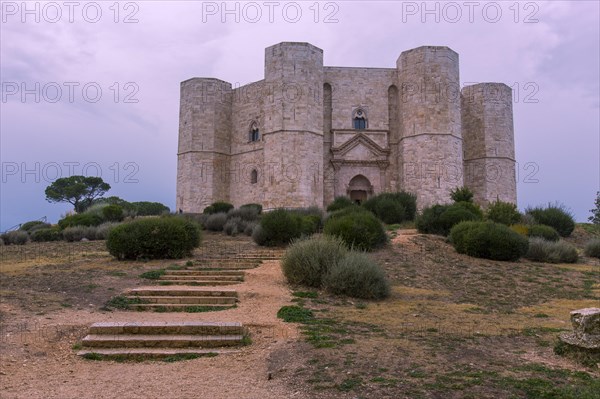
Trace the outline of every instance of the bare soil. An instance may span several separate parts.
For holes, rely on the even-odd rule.
[[[235,285],[240,297],[239,307],[223,311],[202,313],[163,313],[102,310],[105,302],[125,289],[150,284],[139,276],[142,272],[188,261],[118,262],[108,255],[103,242],[53,243],[0,247],[0,388],[3,398],[375,398],[458,398],[583,397],[599,387],[600,369],[585,366],[552,353],[559,332],[570,329],[569,312],[575,309],[600,305],[600,261],[584,257],[575,265],[558,265],[526,262],[496,262],[470,258],[456,253],[441,237],[420,235],[412,230],[398,230],[388,247],[371,254],[384,268],[393,285],[393,296],[382,302],[359,301],[318,292],[316,298],[294,298],[292,291],[309,291],[305,288],[286,286],[277,261],[268,261],[246,273],[245,283]],[[91,323],[101,321],[145,321],[172,320],[240,321],[249,327],[253,343],[234,354],[169,363],[157,361],[133,362],[91,361],[78,358],[72,348],[84,335]],[[204,246],[193,254],[196,261],[208,256],[229,258],[258,249],[247,237],[232,238],[219,234],[205,234]],[[282,322],[275,315],[282,306],[296,304],[313,310],[320,324],[312,327]],[[572,242],[580,248],[590,235],[578,227]]]

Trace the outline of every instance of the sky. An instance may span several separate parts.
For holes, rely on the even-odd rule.
[[[308,42],[324,50],[325,66],[395,67],[400,52],[424,45],[447,46],[459,53],[461,86],[478,82],[503,82],[512,87],[519,209],[559,202],[572,211],[577,221],[586,221],[600,185],[600,31],[600,9],[597,1],[553,1],[549,2],[485,1],[430,2],[394,1],[258,1],[254,2],[158,1],[65,1],[45,2],[1,1],[0,50],[0,152],[2,171],[0,198],[0,232],[26,221],[46,217],[53,223],[73,207],[45,201],[44,189],[56,179],[73,175],[101,176],[113,188],[107,193],[132,201],[158,201],[175,208],[180,81],[195,77],[215,77],[239,86],[264,78],[264,48],[283,41]]]

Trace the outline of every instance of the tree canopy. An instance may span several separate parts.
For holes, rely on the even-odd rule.
[[[46,199],[49,202],[66,202],[73,205],[77,213],[83,212],[93,203],[94,199],[100,197],[110,189],[110,185],[106,183],[99,177],[89,177],[77,175],[58,179],[45,189]]]

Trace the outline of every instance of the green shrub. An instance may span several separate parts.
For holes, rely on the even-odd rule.
[[[267,241],[267,236],[259,222],[254,227],[252,231],[251,236],[254,242],[260,246],[265,246]]]
[[[528,246],[528,240],[524,237],[502,224],[498,224],[493,222],[479,222],[463,223],[465,222],[455,225],[450,232],[450,240],[458,253],[464,253],[470,256],[481,258],[504,261],[513,261],[517,260],[527,252]]]
[[[465,187],[458,187],[454,189],[453,189],[450,194],[451,199],[455,202],[472,202],[474,194],[473,193],[469,188]]]
[[[417,217],[416,222],[416,226],[418,231],[423,234],[432,234],[445,235],[444,230],[440,225],[439,220],[440,216],[451,206],[449,205],[441,205],[437,204],[423,209],[422,213]]]
[[[80,241],[84,239],[92,241],[96,239],[96,232],[97,228],[93,226],[84,226],[78,225],[80,226],[67,227],[62,231],[62,235],[65,240],[69,242],[73,242]]]
[[[70,215],[58,221],[58,224],[61,229],[65,229],[69,227],[80,226],[96,226],[100,225],[103,221],[102,217],[95,214],[82,213],[80,214]]]
[[[387,224],[391,224],[400,223],[405,220],[405,210],[403,206],[398,202],[390,198],[383,198],[377,202],[375,206],[375,213],[380,220]]]
[[[227,214],[222,212],[218,213],[211,214],[207,219],[204,225],[205,228],[210,231],[222,231],[227,221]]]
[[[374,215],[369,212],[356,212],[342,216],[330,217],[326,222],[324,228],[324,233],[328,235],[336,236],[342,239],[349,247],[361,250],[369,251],[382,246],[387,242],[387,237],[382,224]],[[351,208],[346,208],[338,212],[343,212]]]
[[[124,213],[122,208],[118,205],[106,205],[102,210],[102,215],[104,220],[110,222],[118,222],[122,221],[124,217]]]
[[[367,254],[353,251],[346,254],[339,262],[335,262],[329,270],[324,279],[324,287],[333,294],[344,295],[357,298],[366,299],[382,299],[388,297],[390,293],[390,286],[382,269]]]
[[[306,215],[301,217],[301,230],[302,234],[306,236],[310,236],[316,233],[321,229],[322,225],[322,218],[317,215]]]
[[[349,198],[345,196],[340,196],[335,198],[333,202],[329,204],[326,208],[327,212],[332,212],[340,210],[347,207],[355,205],[355,203]]]
[[[25,231],[29,233],[33,232],[35,230],[42,228],[48,228],[52,226],[48,223],[40,221],[30,221],[25,223],[24,223],[20,226],[19,230]]]
[[[245,208],[233,209],[227,212],[228,218],[232,218],[237,217],[245,221],[254,221],[259,219],[259,213],[256,207],[246,207]]]
[[[300,284],[311,287],[320,287],[324,276],[348,251],[345,245],[339,238],[327,236],[323,236],[294,241],[286,251],[281,261],[282,270],[287,280],[292,284]]]
[[[571,245],[563,241],[556,242],[548,241],[542,238],[535,237],[530,239],[529,248],[525,256],[528,260],[551,263],[576,263],[578,259],[578,255],[576,249]]]
[[[358,205],[354,204],[354,205],[343,208],[337,211],[332,212],[328,214],[326,219],[325,222],[329,221],[328,220],[337,218],[349,215],[353,215],[359,213],[372,213],[370,212],[366,209]]]
[[[247,222],[242,219],[243,218],[237,217],[232,217],[227,220],[223,227],[223,231],[230,236],[236,236],[241,233],[245,232]]]
[[[140,219],[114,227],[109,233],[106,243],[109,252],[119,260],[130,259],[176,259],[191,255],[193,249],[199,246],[201,239],[201,231],[196,223],[177,217],[161,217]]]
[[[586,245],[584,251],[585,255],[589,257],[593,257],[598,258],[600,259],[600,239],[591,239]]]
[[[414,220],[416,212],[416,196],[410,193],[404,192],[397,192],[395,193],[382,193],[367,200],[363,205],[363,207],[373,213],[385,223],[390,224],[400,223],[406,220]]]
[[[218,201],[213,203],[209,206],[204,209],[203,213],[211,214],[220,213],[226,213],[235,207],[231,204],[226,202],[220,201]]]
[[[109,232],[115,227],[119,225],[119,223],[111,222],[106,222],[96,227],[96,240],[103,240],[107,239]]]
[[[539,207],[533,208],[529,208],[526,210],[526,214],[531,215],[537,223],[553,227],[562,237],[566,237],[570,236],[575,227],[575,222],[572,214],[561,205],[553,205],[549,204],[546,208]]]
[[[34,230],[31,234],[31,240],[35,242],[40,242],[59,241],[63,239],[62,233],[58,227],[53,227],[49,228],[45,228],[39,229]]]
[[[277,209],[262,215],[260,223],[260,236],[258,242],[255,238],[255,242],[260,245],[269,246],[288,245],[293,239],[301,237],[302,231],[302,217],[299,213],[281,209]]]
[[[20,230],[16,230],[3,233],[2,238],[5,244],[10,245],[22,245],[26,244],[29,240],[29,235],[26,231]]]
[[[519,223],[521,219],[521,215],[517,208],[515,204],[498,200],[489,205],[486,212],[486,219],[494,222],[503,224],[509,226]]]
[[[261,204],[253,203],[248,203],[250,204],[245,204],[241,206],[240,205],[240,209],[252,209],[256,210],[256,213],[261,215],[263,208]]]
[[[542,238],[549,241],[557,241],[561,238],[557,231],[553,228],[549,226],[543,225],[533,225],[528,227],[528,237],[537,237]]]
[[[253,233],[255,228],[259,225],[259,223],[255,221],[253,221],[247,223],[245,228],[244,230],[244,234],[247,236],[252,236]]]
[[[163,204],[158,202],[139,201],[137,202],[132,202],[131,204],[136,210],[137,216],[156,216],[165,214],[170,212],[169,208]]]
[[[439,228],[443,235],[448,235],[453,226],[463,221],[474,221],[481,220],[481,217],[467,209],[462,203],[457,203],[448,207],[440,216],[438,220]]]
[[[451,205],[434,205],[424,209],[422,213],[417,219],[416,226],[419,232],[429,234],[448,235],[453,226],[463,221],[472,221],[481,220],[482,214],[479,208],[474,204],[466,202],[458,202]]]

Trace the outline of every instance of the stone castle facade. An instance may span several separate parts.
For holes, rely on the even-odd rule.
[[[465,185],[474,192],[476,202],[484,205],[496,199],[516,203],[516,177],[511,87],[501,83],[482,83],[460,88],[458,54],[447,47],[425,46],[402,52],[394,68],[331,67],[323,65],[323,50],[307,43],[285,42],[266,48],[265,53],[265,79],[241,87],[213,78],[192,78],[181,83],[181,92],[177,184],[177,209],[187,212],[200,212],[212,202],[223,200],[238,206],[248,203],[261,203],[266,210],[281,207],[291,208],[328,205],[337,196],[347,196],[359,202],[380,192],[404,190],[417,194],[419,208],[450,201],[450,190]]]

